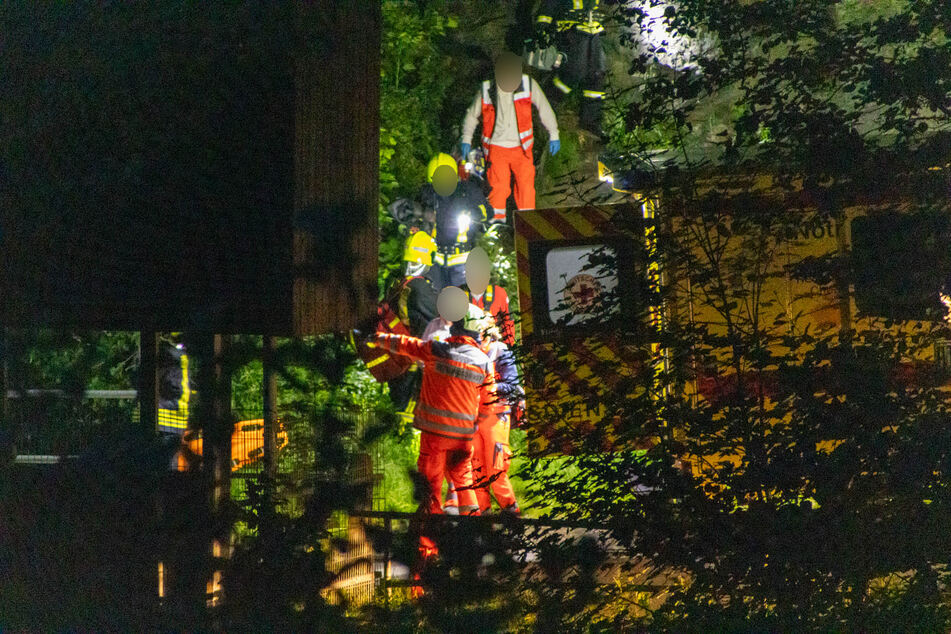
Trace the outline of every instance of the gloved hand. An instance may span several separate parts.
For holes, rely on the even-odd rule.
[[[465,162],[468,156],[471,149],[471,143],[462,142],[460,145],[462,156],[462,161]]]
[[[560,145],[560,140],[550,140],[549,143],[549,153],[553,156],[559,152],[561,144]]]

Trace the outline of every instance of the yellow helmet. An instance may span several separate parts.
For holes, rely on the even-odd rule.
[[[432,237],[424,231],[416,231],[407,240],[403,256],[403,260],[429,266],[431,266],[433,261],[432,257],[436,249],[436,245]]]
[[[429,183],[432,183],[434,174],[437,169],[443,165],[450,167],[455,171],[459,170],[456,160],[448,154],[444,153],[439,153],[430,160],[427,167],[427,179]]]

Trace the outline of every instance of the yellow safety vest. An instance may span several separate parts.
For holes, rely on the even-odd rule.
[[[182,354],[180,358],[180,364],[182,379],[182,394],[177,403],[177,409],[173,410],[161,408],[158,409],[158,427],[176,430],[187,430],[188,424],[190,393],[191,393],[188,369],[189,362],[186,354]]]

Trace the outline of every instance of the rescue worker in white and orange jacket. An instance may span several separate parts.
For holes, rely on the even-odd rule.
[[[488,201],[493,210],[492,222],[505,222],[506,202],[512,192],[518,209],[535,209],[535,170],[533,154],[534,134],[532,119],[532,105],[537,108],[539,117],[549,136],[549,152],[554,156],[560,149],[559,131],[555,115],[542,89],[535,80],[523,74],[521,57],[506,51],[496,59],[495,80],[485,80],[466,113],[462,127],[461,150],[463,158],[468,156],[476,127],[481,119],[482,129],[482,147],[488,163],[486,176],[489,187]],[[513,191],[511,184],[513,176],[515,182]]]

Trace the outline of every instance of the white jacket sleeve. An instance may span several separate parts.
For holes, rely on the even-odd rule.
[[[475,98],[466,112],[462,127],[462,131],[461,142],[471,144],[473,135],[481,117],[481,100],[481,91],[476,93]]]
[[[544,92],[538,83],[534,78],[531,79],[532,85],[532,101],[538,111],[539,117],[541,122],[547,131],[550,140],[559,140],[559,134],[556,116]]]

